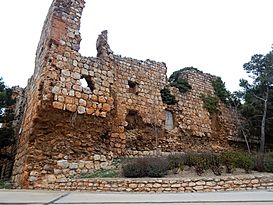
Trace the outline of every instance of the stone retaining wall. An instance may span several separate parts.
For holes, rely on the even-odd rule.
[[[48,184],[48,187],[29,187],[32,188],[37,188],[59,190],[66,190],[89,191],[105,192],[109,191],[116,192],[202,192],[223,191],[246,190],[269,189],[273,189],[273,174],[258,174],[256,175],[247,175],[227,176],[223,176],[212,178],[203,177],[187,178],[158,178],[128,179],[124,179],[120,178],[116,179],[111,178],[105,179],[68,179],[62,182],[52,184]]]

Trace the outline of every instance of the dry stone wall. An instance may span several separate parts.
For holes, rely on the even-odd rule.
[[[190,178],[164,178],[160,179],[156,178],[146,179],[79,179],[68,179],[62,182],[58,182],[52,181],[48,187],[29,187],[32,188],[37,188],[59,190],[67,190],[88,191],[105,192],[109,191],[116,192],[201,192],[230,191],[234,191],[268,189],[273,189],[273,181],[272,174],[257,174],[255,175],[246,175],[230,176],[226,176],[211,178],[202,177]]]
[[[107,31],[103,31],[99,36],[97,42],[97,57],[84,57],[79,52],[81,36],[79,31],[81,14],[84,7],[84,0],[54,0],[49,10],[42,32],[40,42],[37,49],[34,73],[25,89],[25,96],[21,127],[18,137],[18,148],[16,154],[12,180],[15,187],[31,188],[54,187],[53,184],[62,183],[72,177],[111,165],[113,159],[118,157],[150,155],[157,152],[196,151],[217,151],[230,148],[227,137],[237,135],[233,111],[221,104],[221,116],[212,117],[203,107],[203,103],[200,98],[200,93],[213,94],[213,90],[210,80],[212,76],[198,72],[188,72],[183,74],[192,86],[192,90],[182,95],[176,88],[171,87],[171,92],[176,96],[178,103],[172,106],[165,105],[161,100],[160,90],[167,86],[166,76],[167,66],[163,63],[150,60],[143,61],[115,55],[107,42]],[[174,118],[174,126],[172,130],[165,130],[165,110],[172,111]]]

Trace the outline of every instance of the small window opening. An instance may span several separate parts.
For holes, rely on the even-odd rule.
[[[82,88],[83,87],[89,87],[91,91],[92,93],[95,87],[94,86],[93,80],[92,82],[91,77],[87,76],[83,76],[80,80]]]
[[[137,83],[132,81],[128,80],[129,89],[129,93],[132,93],[137,94]]]
[[[174,128],[174,124],[173,113],[170,111],[165,111],[165,128],[168,130],[170,130]]]

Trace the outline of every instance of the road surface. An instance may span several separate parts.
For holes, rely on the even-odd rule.
[[[254,205],[273,205],[273,190],[252,191],[244,192],[221,192],[199,193],[108,193],[80,192],[66,192],[44,191],[14,190],[0,190],[0,204],[11,204],[15,205],[19,204],[26,205],[24,204],[49,205],[53,204],[64,205],[77,205],[81,204],[100,205],[100,204],[109,205],[165,205],[213,205],[217,204],[222,205],[241,205],[245,204]]]

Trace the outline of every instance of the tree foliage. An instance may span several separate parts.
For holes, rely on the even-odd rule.
[[[217,77],[216,79],[212,81],[212,83],[214,90],[215,94],[223,103],[227,104],[229,102],[230,98],[230,94],[228,90],[226,89],[225,84],[220,77]]]
[[[3,147],[7,146],[13,143],[14,141],[14,131],[12,125],[12,123],[14,116],[13,110],[11,106],[15,103],[15,101],[12,97],[12,89],[9,88],[5,86],[5,85],[2,78],[0,78],[0,123],[4,125],[0,128],[0,148]]]
[[[265,141],[272,142],[273,132],[273,128],[269,125],[272,124],[273,112],[273,105],[272,107],[273,99],[273,50],[266,55],[256,54],[251,57],[251,60],[243,65],[244,69],[249,75],[251,81],[244,79],[240,79],[240,85],[243,89],[242,94],[242,98],[244,103],[241,107],[241,111],[248,121],[249,128],[252,135],[260,137],[260,147],[259,151],[264,153],[265,147]]]

